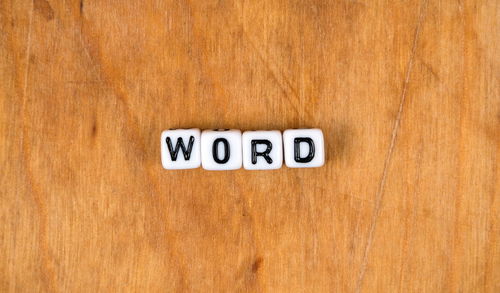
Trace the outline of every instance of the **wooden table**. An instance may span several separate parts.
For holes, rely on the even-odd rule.
[[[190,292],[500,292],[500,7],[498,0],[349,1],[345,0],[234,1],[190,0],[157,1],[131,0],[97,1],[85,0],[1,0],[0,5],[0,269],[0,292]],[[327,163],[323,168],[212,172],[203,169],[167,171],[160,166],[160,132],[165,129],[179,127],[256,129],[321,128],[325,132]]]

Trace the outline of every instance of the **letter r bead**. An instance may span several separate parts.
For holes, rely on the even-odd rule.
[[[282,167],[283,159],[282,136],[280,131],[277,130],[263,131],[245,131],[242,136],[243,162],[244,168],[248,170],[267,170],[278,169]]]
[[[200,146],[201,142],[200,137],[200,129],[174,129],[172,130],[167,130],[162,132],[161,137],[161,156],[162,164],[164,169],[187,169],[198,168],[201,164],[201,159]]]

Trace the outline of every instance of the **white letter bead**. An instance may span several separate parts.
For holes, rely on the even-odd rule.
[[[286,165],[291,168],[300,168],[319,167],[323,165],[325,160],[325,155],[324,140],[322,131],[319,129],[289,129],[283,132],[283,140]]]
[[[278,169],[282,167],[283,158],[282,137],[281,132],[277,130],[272,131],[245,131],[242,136],[243,160],[243,165],[246,170],[265,170]]]
[[[241,131],[233,129],[231,130],[226,129],[224,130],[204,130],[201,135],[201,149],[202,167],[207,170],[232,170],[241,168],[242,164],[242,138]]]
[[[161,158],[162,164],[165,169],[187,169],[198,168],[201,163],[201,159],[200,146],[201,142],[200,135],[200,129],[174,129],[172,130],[167,130],[162,132],[161,137]]]

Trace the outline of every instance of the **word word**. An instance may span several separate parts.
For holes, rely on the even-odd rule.
[[[165,169],[188,169],[197,168],[201,165],[205,170],[234,170],[243,167],[248,170],[265,170],[278,169],[282,167],[283,157],[287,166],[293,168],[302,168],[319,167],[323,165],[325,160],[323,132],[319,129],[293,129],[285,130],[282,135],[279,130],[261,131],[246,131],[242,134],[240,130],[232,129],[208,130],[200,131],[200,129],[174,129],[161,132],[161,156],[162,164]]]

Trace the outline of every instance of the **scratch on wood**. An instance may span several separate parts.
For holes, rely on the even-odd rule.
[[[276,82],[278,86],[282,91],[285,95],[286,98],[290,96],[294,97],[296,101],[300,101],[300,98],[296,90],[292,87],[290,82],[286,78],[283,74],[280,74],[283,80],[284,84],[280,81],[277,74],[274,71],[269,61],[264,57],[262,53],[257,47],[251,40],[244,28],[242,28],[243,34],[246,38],[248,43],[249,43],[251,48],[256,52],[259,59],[265,66],[271,75],[271,76]],[[291,99],[287,99],[290,103],[294,111],[298,114],[300,114],[298,107]],[[288,93],[287,88],[290,90],[291,95]],[[287,86],[283,85],[286,84]]]
[[[420,58],[419,57],[419,62],[430,72],[432,76],[438,80],[439,80],[439,76],[436,72],[432,67],[431,65],[430,65]]]
[[[410,59],[409,59],[405,78],[398,111],[393,127],[389,148],[385,160],[381,180],[376,194],[374,211],[372,215],[371,223],[368,234],[363,257],[358,278],[356,285],[356,292],[360,292],[366,270],[368,260],[369,252],[371,248],[374,234],[380,213],[388,171],[395,145],[405,102],[414,61],[421,27],[425,18],[425,14],[428,0],[424,0],[421,7],[415,32],[414,37]]]
[[[285,75],[277,70],[280,74],[278,75],[273,68],[273,64],[269,61],[267,56],[265,57],[261,50],[255,45],[252,39],[248,33],[244,24],[244,20],[240,21],[236,21],[240,27],[241,31],[243,37],[246,38],[247,42],[256,54],[259,59],[264,65],[271,75],[271,76],[276,82],[278,86],[285,96],[296,114],[300,115],[299,106],[301,98],[297,90],[292,86],[291,82],[287,79]],[[303,109],[307,115],[307,117],[312,117],[308,110],[308,108]],[[230,27],[229,23],[227,18],[224,18],[226,26]],[[245,15],[241,15],[236,19],[243,19]],[[288,97],[294,98],[293,100]]]
[[[33,1],[31,12],[30,10],[29,21],[28,32],[26,44],[26,71],[24,81],[23,95],[23,99],[22,108],[24,109],[26,98],[28,82],[29,71],[30,65],[31,44],[32,25],[33,19],[34,6],[34,3]]]
[[[88,47],[88,44],[84,41],[83,36],[83,24],[82,22],[78,30],[79,34],[79,40],[84,52],[87,57],[88,58],[97,80],[96,82],[99,83],[104,83],[104,81],[101,74],[100,73],[98,61],[94,60],[96,59],[90,54]],[[81,4],[84,1],[82,0]],[[90,82],[92,81],[88,81],[86,82]]]
[[[25,166],[27,179],[33,195],[38,211],[40,219],[39,222],[39,233],[40,249],[42,252],[41,262],[43,267],[42,270],[43,280],[45,285],[49,291],[55,292],[59,291],[56,285],[56,277],[54,265],[54,262],[50,255],[48,239],[47,233],[48,219],[47,209],[46,205],[43,201],[40,190],[40,186],[36,182],[30,164],[31,151],[29,146],[25,140],[26,134],[28,130],[26,119],[26,103],[27,97],[28,79],[30,71],[30,60],[32,39],[33,16],[35,8],[35,2],[32,2],[32,6],[29,15],[28,31],[26,43],[26,71],[24,76],[24,80],[21,110],[22,114],[22,132],[20,136],[20,141],[22,150],[23,165]]]

